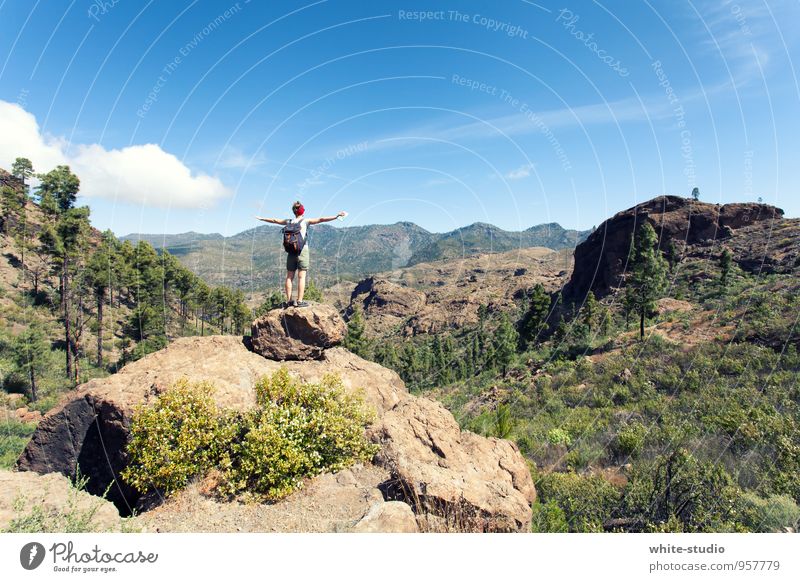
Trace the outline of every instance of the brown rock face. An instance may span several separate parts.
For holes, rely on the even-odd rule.
[[[660,196],[615,215],[601,224],[587,239],[576,247],[574,269],[570,280],[564,288],[563,294],[566,301],[582,301],[590,289],[600,296],[606,295],[612,288],[621,286],[630,246],[631,236],[644,221],[650,222],[658,235],[661,249],[665,250],[671,240],[679,249],[687,245],[703,244],[711,241],[730,238],[734,231],[756,223],[782,219],[783,211],[770,205],[754,203],[738,203],[719,206],[675,196]]]
[[[361,307],[371,330],[378,330],[394,329],[403,324],[410,316],[415,314],[424,308],[426,301],[425,294],[417,290],[382,279],[371,277],[359,282],[351,294],[350,303],[346,310],[346,317],[350,318],[356,305]]]
[[[274,373],[283,365],[293,374],[308,382],[316,382],[328,372],[339,373],[346,389],[363,391],[367,401],[380,413],[396,405],[408,392],[397,374],[374,363],[364,360],[341,348],[328,349],[321,360],[282,363],[266,359],[248,350],[240,338],[226,336],[179,339],[166,348],[130,364],[112,376],[87,382],[68,395],[42,419],[18,462],[19,470],[41,473],[58,472],[72,477],[79,467],[81,474],[90,478],[86,490],[100,496],[109,484],[115,482],[107,496],[124,513],[131,513],[140,495],[122,481],[118,474],[128,463],[125,453],[133,411],[137,405],[146,403],[183,376],[194,381],[210,381],[216,386],[215,399],[220,406],[242,410],[255,405],[253,386],[264,375]]]
[[[376,460],[393,474],[394,481],[390,486],[389,495],[409,503],[417,512],[442,517],[451,522],[451,527],[468,531],[523,531],[529,528],[532,514],[530,506],[536,495],[531,475],[524,459],[515,445],[507,440],[483,437],[460,429],[452,415],[440,404],[424,398],[408,397],[369,430],[370,437],[383,447]]]
[[[337,311],[332,307],[322,304],[313,304],[309,307],[301,308],[274,309],[252,323],[252,350],[263,356],[275,360],[301,360],[320,359],[325,349],[335,346],[343,341],[346,331],[345,323]]]

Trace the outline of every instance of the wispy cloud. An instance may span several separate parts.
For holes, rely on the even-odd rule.
[[[776,0],[768,5],[738,0],[708,0],[698,4],[690,16],[695,20],[700,14],[700,46],[706,53],[722,58],[735,86],[742,86],[760,78],[761,74],[771,66],[779,53],[786,50],[782,42],[793,43],[797,35],[797,26],[800,21],[800,3]]]
[[[604,124],[622,124],[669,118],[672,114],[669,102],[662,98],[656,98],[643,104],[637,98],[631,97],[618,100],[536,111],[529,104],[515,113],[497,117],[482,117],[475,115],[479,120],[446,123],[442,122],[421,125],[398,134],[388,136],[374,141],[369,150],[404,147],[411,147],[435,140],[457,142],[519,136],[528,134],[547,133],[558,128],[565,129]]]
[[[532,164],[524,164],[516,169],[509,172],[504,177],[509,180],[518,180],[523,179],[529,177],[533,166]]]

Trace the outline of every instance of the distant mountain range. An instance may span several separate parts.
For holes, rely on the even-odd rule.
[[[309,241],[311,252],[312,277],[320,286],[345,278],[356,279],[375,273],[388,271],[424,262],[461,258],[481,253],[503,252],[520,248],[545,247],[557,250],[574,247],[585,239],[591,231],[566,230],[556,223],[537,225],[520,232],[506,231],[489,224],[477,223],[446,233],[432,233],[411,222],[400,222],[390,225],[375,225],[337,228],[326,224],[309,227]],[[280,226],[262,225],[229,237],[191,232],[176,234],[130,234],[120,239],[133,241],[145,240],[158,249],[165,249],[177,257],[197,274],[213,285],[223,283],[246,290],[260,291],[280,283],[285,263],[285,253],[281,245]]]

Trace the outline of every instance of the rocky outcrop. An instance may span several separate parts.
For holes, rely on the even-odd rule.
[[[359,522],[351,529],[355,533],[418,533],[419,529],[414,513],[408,504],[397,501],[382,501],[374,504]]]
[[[367,401],[380,413],[393,407],[407,394],[406,388],[397,374],[374,363],[364,360],[341,348],[326,349],[322,359],[310,361],[275,362],[249,351],[240,338],[228,336],[178,339],[166,348],[130,364],[112,376],[87,382],[69,394],[43,418],[18,462],[19,470],[42,473],[57,472],[73,477],[77,469],[88,478],[87,491],[100,495],[113,483],[107,496],[124,513],[131,513],[140,495],[120,479],[119,474],[127,462],[125,452],[132,415],[136,406],[146,403],[183,377],[193,381],[211,381],[216,388],[214,396],[219,406],[241,410],[255,405],[253,386],[263,375],[274,373],[283,365],[293,374],[307,382],[317,382],[327,373],[339,373],[346,389],[362,391]]]
[[[20,520],[35,514],[43,518],[45,527],[55,532],[64,531],[67,519],[82,522],[85,529],[98,532],[119,531],[121,522],[119,513],[113,504],[98,497],[76,489],[68,479],[62,475],[54,473],[45,475],[29,472],[15,472],[0,470],[0,531],[8,529],[14,520]]]
[[[516,445],[506,440],[483,437],[460,429],[452,415],[441,404],[427,399],[410,397],[388,412],[368,431],[372,440],[382,445],[376,461],[392,473],[393,481],[387,485],[388,496],[410,503],[418,514],[431,514],[449,519],[455,528],[467,531],[519,531],[530,527],[531,505],[536,495],[530,472]]]
[[[409,317],[420,312],[424,308],[427,295],[410,287],[403,286],[384,279],[370,277],[359,282],[351,293],[350,302],[345,311],[345,316],[349,319],[352,315],[356,306],[361,308],[371,330],[383,330],[396,329],[404,324]]]
[[[87,491],[101,495],[110,487],[106,496],[126,515],[136,508],[141,496],[119,477],[127,462],[126,450],[133,414],[138,406],[147,404],[180,379],[211,382],[216,388],[213,396],[220,407],[244,410],[255,405],[254,384],[262,377],[283,367],[305,382],[316,383],[327,373],[338,374],[346,390],[362,393],[377,413],[377,419],[367,430],[367,436],[381,446],[372,467],[387,476],[375,490],[382,492],[385,501],[403,501],[427,524],[436,519],[445,531],[516,531],[529,529],[535,490],[524,458],[512,442],[462,432],[451,413],[434,401],[409,395],[399,375],[374,363],[362,359],[340,347],[323,349],[319,359],[282,361],[271,360],[249,350],[244,340],[228,336],[179,339],[166,348],[128,365],[111,377],[93,380],[77,388],[43,418],[17,464],[20,470],[41,473],[56,472],[71,476],[78,471],[88,478]],[[358,531],[413,531],[407,510],[402,505],[384,504],[360,514]],[[353,487],[343,471],[332,482],[321,476],[311,481],[330,485],[330,499],[338,490],[351,500]],[[284,333],[264,325],[260,329],[262,345],[277,343]],[[357,526],[355,520],[340,531]],[[303,497],[294,502],[303,507]]]
[[[571,260],[571,253],[543,248],[526,248],[502,253],[496,253],[433,263],[423,263],[366,279],[357,284],[350,297],[340,305],[348,318],[357,304],[363,309],[368,335],[375,337],[390,336],[399,333],[407,335],[438,333],[477,324],[479,306],[485,305],[493,312],[514,312],[518,307],[517,300],[536,284],[543,284],[548,292],[555,292],[564,285]]]
[[[319,359],[325,350],[341,343],[346,335],[346,327],[342,318],[333,307],[322,304],[313,304],[308,307],[291,307],[284,309],[274,309],[253,322],[251,329],[252,350],[267,358],[278,360],[300,360]]]
[[[570,279],[563,291],[565,301],[582,301],[590,289],[600,298],[622,284],[632,235],[644,221],[651,223],[659,237],[660,249],[666,250],[671,242],[680,250],[688,246],[731,238],[735,230],[744,228],[755,223],[767,223],[783,219],[783,210],[772,206],[758,203],[741,203],[718,205],[700,202],[678,196],[660,196],[614,215],[601,224],[587,239],[576,247],[574,268]]]

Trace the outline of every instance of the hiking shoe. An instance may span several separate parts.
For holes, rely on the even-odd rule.
[[[299,302],[295,302],[295,307],[308,307],[309,305],[309,303],[305,301],[301,301]]]

